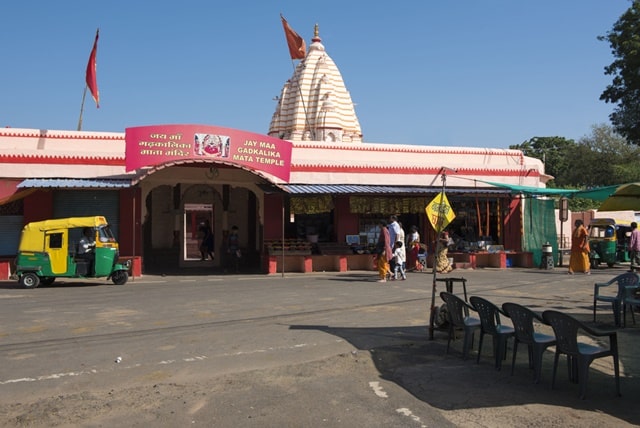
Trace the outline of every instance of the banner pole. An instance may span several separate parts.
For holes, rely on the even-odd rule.
[[[446,186],[446,169],[444,169],[441,175],[442,183],[442,189],[439,207],[438,208],[438,212],[439,212],[436,229],[436,242],[433,265],[432,271],[433,279],[432,284],[431,303],[429,321],[429,340],[434,340],[435,309],[437,262],[437,255],[441,247],[440,236],[445,213],[444,212],[444,198]]]
[[[81,131],[82,127],[83,112],[86,95],[87,89],[87,85],[85,85],[82,98],[81,106],[78,124],[77,129],[79,131]]]

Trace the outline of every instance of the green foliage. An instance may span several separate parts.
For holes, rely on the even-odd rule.
[[[568,204],[569,210],[573,212],[580,212],[589,210],[594,209],[598,209],[602,202],[603,201],[596,201],[589,199],[577,198],[569,199]]]
[[[587,173],[590,177],[586,186],[595,187],[620,184],[631,182],[640,181],[640,150],[637,146],[628,144],[627,140],[615,132],[611,126],[603,125],[592,126],[592,134],[581,138],[578,144],[583,148],[582,157],[577,159],[580,164],[590,167]],[[581,168],[574,168],[573,175],[580,175]],[[576,179],[570,177],[568,180],[576,184]]]
[[[576,149],[576,143],[572,140],[561,137],[533,137],[533,138],[518,145],[509,146],[513,149],[523,150],[524,155],[540,159],[545,163],[545,173],[554,177],[548,184],[549,187],[562,187],[572,183],[566,182],[565,178],[572,167],[571,163],[572,155]]]
[[[617,132],[626,138],[629,143],[640,145],[640,0],[634,0],[631,6],[618,20],[606,35],[597,38],[602,41],[608,41],[615,59],[609,66],[605,67],[605,74],[613,76],[612,84],[608,85],[599,98],[608,103],[617,104],[610,116],[610,120]]]
[[[583,189],[594,188],[640,181],[640,147],[630,144],[609,125],[593,125],[591,134],[583,137],[577,142],[560,137],[535,137],[518,145],[510,146],[511,149],[522,150],[526,156],[537,158],[545,162],[545,173],[554,178],[546,183],[548,187],[571,189]],[[590,209],[596,209],[600,206],[601,201],[577,198],[569,200],[569,209],[573,211],[582,211]]]
[[[545,165],[545,173],[554,178],[546,184],[550,187],[584,189],[640,181],[640,148],[630,144],[610,126],[605,124],[592,126],[592,133],[583,137],[577,142],[561,137],[535,137],[518,145],[509,146],[513,149],[522,150],[526,156],[537,158],[543,161]]]

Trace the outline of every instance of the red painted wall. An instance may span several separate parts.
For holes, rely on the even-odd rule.
[[[359,215],[350,213],[349,196],[336,196],[334,199],[334,226],[336,242],[341,243],[346,242],[346,235],[355,235],[359,234]]]
[[[275,240],[282,239],[282,218],[283,196],[282,194],[266,194],[264,197],[264,240]]]
[[[506,204],[506,210],[502,211],[507,213],[502,220],[503,221],[504,235],[504,242],[503,244],[505,249],[517,251],[522,251],[522,232],[521,228],[522,224],[522,218],[521,199],[502,199],[500,204]]]
[[[142,231],[140,222],[141,210],[141,192],[139,188],[120,189],[119,196],[119,215],[120,219],[119,224],[119,238],[120,254],[124,256],[142,256]]]

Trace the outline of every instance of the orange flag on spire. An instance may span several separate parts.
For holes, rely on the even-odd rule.
[[[290,54],[292,60],[299,59],[304,59],[306,55],[306,45],[304,39],[295,32],[289,25],[285,18],[281,14],[281,18],[287,42]]]
[[[96,102],[97,108],[99,108],[99,92],[97,84],[97,75],[96,77],[97,66],[96,62],[97,46],[99,35],[99,28],[96,33],[94,44],[90,55],[86,70],[86,84],[90,91],[95,102]]]

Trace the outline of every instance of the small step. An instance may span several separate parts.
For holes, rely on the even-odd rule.
[[[453,265],[454,269],[473,269],[472,264],[467,262],[454,262]]]

